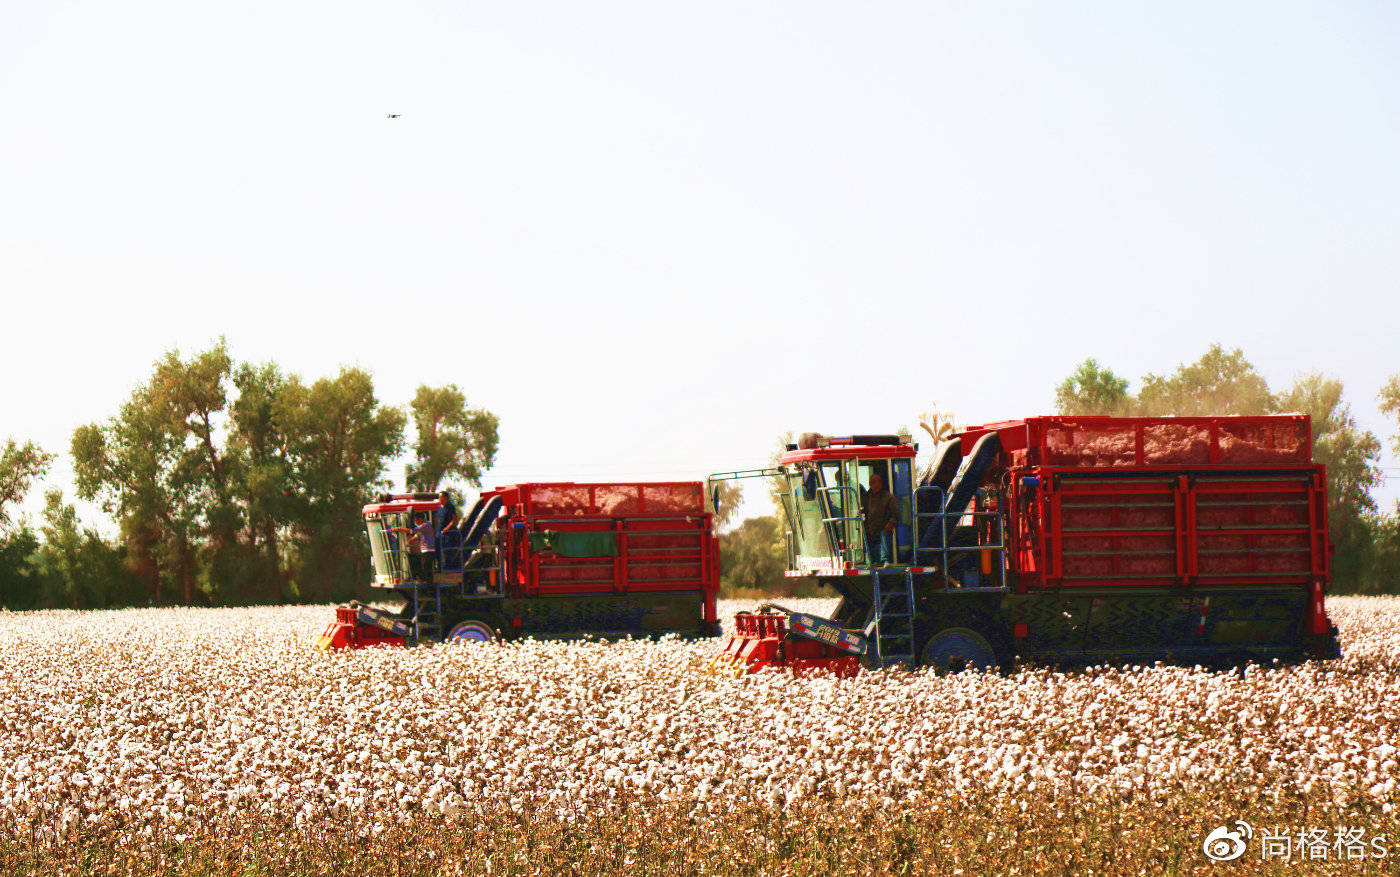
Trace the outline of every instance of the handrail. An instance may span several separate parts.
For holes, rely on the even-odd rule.
[[[673,514],[526,514],[525,520],[532,521],[590,521],[695,521],[711,513],[707,511],[687,511],[687,513]]]
[[[925,485],[914,488],[914,561],[917,566],[922,553],[934,552],[939,560],[939,567],[946,576],[949,567],[948,558],[950,554],[969,551],[997,551],[1001,556],[1001,568],[1005,569],[1005,520],[1000,511],[975,511],[953,512],[946,511],[946,491],[937,485]],[[952,518],[960,520],[970,516],[979,538],[974,545],[949,547],[949,535],[948,520]],[[921,547],[924,531],[920,530],[919,521],[938,518],[941,538],[939,548]],[[917,511],[920,491],[928,491],[936,494],[938,511],[921,513]],[[982,542],[980,529],[976,526],[979,520],[995,521],[996,539],[990,542]]]
[[[843,555],[831,554],[833,560],[841,563],[850,562],[853,566],[856,562],[856,550],[852,543],[859,543],[859,550],[862,557],[866,551],[862,517],[858,514],[853,516],[823,518],[822,522],[829,525],[845,521],[845,531],[843,535]],[[854,508],[859,510],[859,494],[856,488],[850,485],[832,485],[819,488],[822,493],[849,491],[852,495],[853,506],[842,505],[842,509]],[[827,503],[829,510],[831,501],[828,496]],[[855,538],[851,537],[854,530]]]
[[[945,508],[947,499],[946,490],[938,485],[922,485],[914,488],[912,497],[914,525],[913,529],[914,561],[917,566],[920,552],[930,550],[921,547],[923,532],[919,526],[919,522],[924,519],[938,517],[940,524],[941,538],[940,543],[946,548],[948,535]],[[921,492],[926,491],[936,494],[936,512],[919,512],[919,500]],[[946,550],[944,558],[946,564]]]
[[[735,480],[751,478],[775,477],[784,474],[781,469],[770,467],[745,470],[736,470],[728,472],[715,473],[707,476],[706,482]]]

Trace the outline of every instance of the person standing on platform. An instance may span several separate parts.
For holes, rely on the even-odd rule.
[[[883,477],[878,473],[872,473],[864,499],[864,512],[863,519],[867,551],[867,562],[873,566],[877,563],[886,564],[893,562],[893,544],[895,528],[901,517],[902,511],[899,500],[885,488]]]

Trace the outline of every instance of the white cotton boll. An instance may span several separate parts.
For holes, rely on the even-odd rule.
[[[1218,782],[1236,789],[1297,790],[1321,803],[1334,797],[1390,803],[1395,791],[1400,684],[1348,664],[1353,707],[1342,712],[1315,694],[1337,688],[1331,664],[1257,672],[1246,679],[1170,667],[1076,671],[1023,670],[1013,679],[881,673],[845,681],[795,680],[778,673],[737,681],[703,675],[712,642],[589,644],[530,642],[467,651],[433,648],[317,654],[305,647],[325,621],[324,607],[241,610],[143,610],[62,618],[97,618],[77,663],[32,619],[0,646],[24,640],[27,652],[4,652],[0,667],[33,680],[95,674],[83,684],[104,694],[104,720],[86,727],[55,717],[54,707],[17,688],[18,710],[0,722],[0,818],[47,795],[80,795],[98,819],[166,820],[157,807],[199,824],[240,812],[299,812],[307,825],[328,817],[399,821],[419,808],[445,815],[470,799],[487,807],[536,806],[551,800],[566,812],[639,792],[656,800],[755,802],[816,793],[903,802],[952,790],[964,795],[1057,792],[1121,788],[1160,797]],[[1328,607],[1349,635],[1348,654],[1367,641],[1367,661],[1388,668],[1400,655],[1400,628],[1368,603],[1340,600]],[[1269,734],[1254,730],[1273,704],[1296,704],[1268,720]],[[98,657],[121,653],[109,672]],[[1241,765],[1240,749],[1262,757]],[[15,621],[0,613],[0,635]]]

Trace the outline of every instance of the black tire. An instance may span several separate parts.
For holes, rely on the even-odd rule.
[[[1341,650],[1338,635],[1338,629],[1334,624],[1328,633],[1317,635],[1309,635],[1305,638],[1306,648],[1304,659],[1319,660],[1332,660],[1341,658]]]
[[[938,673],[957,672],[965,669],[986,670],[999,670],[1003,663],[1002,657],[990,638],[984,633],[971,627],[959,625],[953,626],[943,626],[929,636],[920,653],[920,666],[932,668]]]
[[[1258,662],[1258,658],[1248,650],[1236,649],[1217,655],[1208,665],[1211,669],[1217,672],[1224,672],[1243,677],[1249,664]]]

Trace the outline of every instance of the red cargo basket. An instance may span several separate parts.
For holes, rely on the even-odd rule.
[[[1251,417],[1181,417],[1125,418],[1093,417],[1027,418],[1025,446],[1032,451],[1031,464],[1076,467],[1176,466],[1305,464],[1310,462],[1310,419],[1303,415],[1274,415]]]
[[[1013,465],[1008,523],[1015,540],[1015,562],[1023,592],[1026,587],[1289,585],[1324,581],[1329,573],[1326,505],[1322,466],[1311,463],[1310,419],[1305,415],[1125,418],[1095,417],[1039,417],[976,428],[962,435],[965,443],[995,429]]]
[[[517,596],[702,592],[706,622],[716,623],[713,605],[718,590],[719,566],[717,543],[712,531],[712,517],[705,509],[703,484],[699,482],[531,483],[497,488],[505,517],[504,585]],[[581,553],[569,546],[592,546]]]
[[[527,516],[574,516],[581,517],[604,516],[646,516],[705,513],[703,484],[698,482],[586,483],[531,483],[499,488],[492,492],[501,495],[508,514]]]

